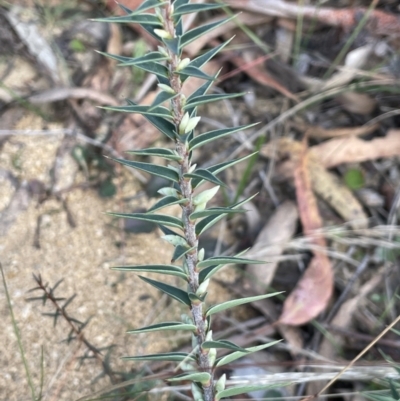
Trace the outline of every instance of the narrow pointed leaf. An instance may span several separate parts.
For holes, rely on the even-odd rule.
[[[116,60],[120,62],[119,66],[135,66],[139,64],[144,63],[167,60],[167,56],[166,56],[159,52],[151,52],[141,57],[127,57],[98,51],[98,53],[102,55]]]
[[[209,80],[211,81],[207,81],[202,85],[186,99],[189,101],[194,98],[196,98],[203,95],[209,90],[213,83],[213,81]],[[187,112],[189,113],[190,117],[194,117],[196,114],[196,106],[194,106],[187,108]],[[220,71],[215,74],[213,78],[215,80],[218,76]]]
[[[194,247],[190,248],[179,245],[177,246],[176,246],[172,257],[171,262],[175,262],[177,261],[185,255],[196,248],[197,247]]]
[[[202,261],[197,264],[197,268],[202,268],[211,266],[215,265],[232,264],[265,264],[265,261],[259,261],[251,259],[242,258],[236,257],[220,256],[216,256],[218,257],[212,257],[208,259]]]
[[[132,334],[136,334],[140,333],[157,331],[174,330],[179,330],[195,332],[197,330],[196,326],[192,324],[188,324],[180,322],[165,322],[163,323],[156,324],[154,325],[148,326],[133,330],[128,331],[127,333]]]
[[[141,272],[159,273],[163,274],[176,276],[187,280],[187,274],[183,272],[183,271],[180,267],[172,265],[134,265],[132,266],[122,266],[112,267],[112,270],[124,271]]]
[[[219,221],[225,216],[228,214],[226,212],[225,214],[217,215],[213,215],[205,218],[198,223],[196,224],[195,231],[198,236],[211,227]],[[252,199],[256,196],[256,194],[252,196],[229,207],[231,209],[235,209],[239,208],[246,203]]]
[[[253,353],[264,349],[274,345],[282,341],[283,340],[278,340],[276,341],[270,342],[266,344],[263,344],[259,346],[249,347],[251,348],[246,348],[246,352],[239,351],[235,352],[232,353],[217,360],[216,366],[219,367],[230,363],[244,356],[246,356],[250,354],[248,353]]]
[[[222,25],[236,17],[237,16],[234,16],[214,22],[197,27],[185,33],[181,38],[181,47],[183,47],[187,45],[195,40],[200,37],[214,29]]]
[[[246,92],[242,92],[244,93],[238,93],[216,94],[211,94],[195,97],[187,101],[186,105],[182,109],[186,110],[194,106],[198,106],[203,104],[207,104],[213,102],[228,99],[234,98],[242,96],[246,94]]]
[[[185,238],[183,236],[179,234],[165,226],[161,224],[158,224],[159,227],[164,234],[165,235],[177,235],[183,237],[181,238]]]
[[[139,276],[142,280],[153,286],[163,292],[180,302],[189,306],[191,306],[191,303],[189,298],[187,292],[184,291],[178,288],[158,281],[154,280],[141,276]]]
[[[127,151],[127,153],[132,154],[139,156],[154,156],[161,157],[168,160],[180,161],[182,159],[181,156],[177,155],[172,149],[160,148],[146,148],[148,149],[133,150]]]
[[[124,106],[104,106],[100,108],[108,110],[120,112],[137,113],[139,114],[165,118],[172,119],[171,113],[167,108],[160,106],[153,108],[150,106],[128,105]]]
[[[204,145],[204,144],[212,141],[243,130],[246,130],[258,124],[259,123],[254,123],[256,124],[252,124],[235,127],[223,129],[214,130],[197,136],[189,142],[189,149],[192,150]]]
[[[189,65],[183,69],[179,71],[176,71],[175,74],[177,74],[185,76],[185,77],[190,76],[206,80],[214,80],[214,77],[209,75],[205,73],[200,69],[196,67]]]
[[[247,353],[246,349],[243,348],[238,346],[231,342],[226,340],[220,340],[218,341],[206,341],[202,344],[202,348],[205,349],[215,348],[218,349],[229,349],[235,351],[240,351],[244,353]]]
[[[172,181],[177,182],[179,181],[179,176],[177,172],[164,166],[157,165],[150,163],[146,163],[142,162],[132,161],[121,159],[112,159],[119,163],[125,165],[129,167],[143,171]]]
[[[211,380],[211,376],[209,373],[205,372],[193,372],[195,373],[183,374],[182,374],[170,379],[166,379],[170,382],[183,381],[190,381],[203,383],[207,383]]]
[[[168,137],[174,141],[176,136],[175,131],[175,126],[169,121],[164,118],[151,115],[144,115],[145,118],[154,126],[160,131]]]
[[[198,169],[193,172],[184,174],[185,179],[186,178],[195,178],[210,182],[220,186],[226,187],[226,184],[219,179],[212,173],[205,169]]]
[[[141,13],[144,11],[157,7],[161,7],[167,4],[168,3],[167,1],[153,0],[146,0],[135,10],[130,12],[133,14],[133,15]],[[121,4],[118,5],[121,7]]]
[[[206,315],[207,316],[209,316],[234,307],[248,303],[254,302],[260,300],[275,296],[280,294],[283,292],[275,292],[277,293],[266,294],[258,296],[249,297],[245,298],[237,299],[230,301],[225,302],[211,307],[207,310]]]
[[[177,34],[178,35],[174,38],[170,39],[163,39],[163,41],[168,48],[169,49],[175,54],[178,55],[180,54],[180,45],[181,35]]]
[[[155,14],[143,13],[138,14],[133,14],[121,16],[117,16],[104,18],[97,18],[94,20],[98,22],[119,23],[131,23],[144,24],[158,27],[162,28],[162,24],[158,18]]]
[[[153,213],[153,212],[165,207],[177,204],[180,204],[188,202],[188,199],[184,198],[185,199],[177,199],[176,197],[172,196],[166,196],[161,199],[157,202],[150,208],[148,210],[146,213]]]
[[[226,6],[223,4],[187,4],[179,7],[174,10],[174,16],[182,15],[186,14],[199,12],[216,9]]]
[[[154,74],[158,77],[168,79],[168,72],[167,68],[163,65],[157,62],[144,62],[137,64],[135,67]]]
[[[122,359],[126,360],[145,361],[163,361],[180,362],[186,360],[194,360],[193,356],[190,355],[182,352],[171,352],[169,353],[163,353],[143,355],[141,356],[123,357]]]
[[[201,55],[194,59],[193,59],[189,65],[195,67],[200,68],[204,65],[227,45],[228,45],[233,38],[231,38],[225,42]]]
[[[211,208],[203,210],[204,211],[195,212],[190,215],[190,219],[192,220],[196,220],[196,219],[215,215],[219,215],[221,214],[226,215],[236,213],[245,213],[248,211],[245,209],[236,209],[217,207],[219,208]]]
[[[278,388],[283,387],[288,385],[290,383],[279,383],[275,384],[253,385],[248,385],[233,387],[222,391],[217,393],[215,397],[216,400],[219,400],[223,398],[230,397],[241,394],[249,393],[254,391],[271,389],[272,388]]]
[[[130,214],[126,213],[114,213],[110,212],[107,214],[114,216],[123,218],[127,218],[146,221],[158,224],[162,224],[168,226],[183,229],[183,225],[181,219],[171,216],[159,214],[155,214],[133,213]]]
[[[150,108],[150,111],[154,109],[156,107],[163,104],[165,102],[174,98],[178,96],[178,94],[171,93],[163,91],[161,91],[156,97],[153,102]]]
[[[226,162],[223,162],[207,168],[207,170],[215,174],[217,174],[232,166],[233,166],[253,156],[259,152],[255,152],[253,153],[248,155],[240,158],[231,160]],[[192,186],[195,187],[199,186],[202,182],[202,180],[197,179],[193,179],[192,182]]]

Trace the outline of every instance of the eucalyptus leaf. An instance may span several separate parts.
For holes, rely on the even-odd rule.
[[[127,153],[139,156],[155,156],[163,158],[169,160],[179,161],[181,160],[181,156],[180,156],[173,151],[173,150],[165,148],[146,148],[148,149],[131,150],[127,151]]]
[[[222,357],[218,359],[216,365],[214,366],[219,367],[228,364],[244,356],[246,356],[250,353],[253,353],[267,348],[274,345],[275,345],[283,340],[278,340],[276,341],[270,342],[266,344],[263,344],[258,346],[250,347],[245,349],[245,352],[240,351],[234,352],[228,355]]]
[[[187,292],[184,291],[176,287],[154,280],[141,276],[139,276],[142,280],[153,286],[163,292],[170,296],[176,300],[191,307],[191,303],[189,298]]]
[[[128,331],[127,333],[132,334],[138,334],[146,332],[160,331],[171,330],[180,330],[187,331],[196,332],[197,329],[195,325],[191,324],[188,324],[180,322],[166,322],[162,323],[156,324],[133,330]]]
[[[183,272],[182,268],[174,265],[133,265],[131,266],[122,266],[112,267],[112,270],[124,271],[141,272],[159,273],[176,276],[181,278],[187,280],[188,278],[187,274]]]
[[[175,182],[179,182],[179,175],[176,171],[172,170],[167,167],[154,164],[127,160],[121,159],[112,159],[119,163],[135,169],[136,169],[158,176],[168,179]]]
[[[256,124],[252,124],[235,127],[223,129],[214,130],[197,136],[189,142],[189,150],[193,150],[203,145],[212,141],[240,131],[248,129],[258,124],[259,123],[254,123]]]
[[[183,224],[181,220],[175,217],[166,215],[158,214],[130,213],[132,214],[126,213],[119,213],[109,212],[108,214],[116,217],[127,218],[146,221],[154,223],[161,224],[172,227],[183,229]]]
[[[218,304],[209,308],[206,313],[206,317],[234,307],[248,303],[254,302],[281,294],[283,292],[277,292],[268,294],[238,299],[237,299]]]

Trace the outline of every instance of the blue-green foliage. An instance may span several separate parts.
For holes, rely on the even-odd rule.
[[[182,369],[189,367],[191,371],[169,379],[169,381],[191,381],[193,396],[196,401],[210,401],[247,392],[255,386],[236,387],[225,390],[225,376],[216,381],[214,377],[214,368],[231,362],[248,354],[269,347],[272,343],[246,349],[226,340],[212,340],[211,315],[215,314],[240,305],[270,297],[277,294],[269,294],[229,301],[206,308],[205,301],[210,278],[226,265],[261,263],[241,256],[204,258],[204,250],[198,249],[198,237],[227,215],[246,212],[242,207],[251,197],[228,207],[206,207],[208,203],[224,183],[217,176],[221,171],[247,159],[252,155],[225,162],[206,168],[197,168],[191,164],[192,151],[210,142],[243,130],[251,128],[255,124],[216,130],[199,134],[195,128],[200,120],[197,116],[197,107],[209,103],[236,97],[244,94],[207,94],[218,75],[210,76],[202,71],[202,67],[229,44],[229,40],[191,60],[181,57],[187,45],[233,18],[228,18],[196,27],[183,33],[182,15],[221,8],[221,4],[191,4],[189,0],[145,0],[137,10],[133,11],[121,6],[126,15],[98,20],[116,23],[137,23],[161,43],[158,49],[138,58],[125,57],[105,53],[101,54],[116,60],[122,66],[133,66],[155,75],[159,84],[160,91],[151,105],[140,105],[128,100],[125,106],[103,107],[111,111],[141,114],[175,145],[175,151],[168,148],[155,148],[132,150],[131,154],[138,156],[156,156],[166,160],[169,165],[161,165],[139,161],[116,159],[118,163],[170,180],[172,186],[159,190],[163,197],[145,213],[109,213],[114,216],[147,221],[158,224],[164,235],[163,239],[174,246],[170,264],[160,265],[138,265],[115,267],[116,270],[157,273],[159,278],[163,275],[173,275],[187,283],[177,288],[162,281],[140,276],[142,280],[186,306],[193,316],[185,321],[159,323],[129,331],[133,334],[169,330],[184,330],[192,333],[194,348],[190,354],[174,352],[128,357],[124,359],[139,361],[168,361],[179,362]],[[186,98],[181,91],[182,82],[192,77],[203,79],[204,83]],[[158,213],[161,208],[179,204],[183,210],[181,218]],[[198,189],[205,181],[214,184],[214,188],[198,193]],[[233,351],[228,355],[217,359],[217,348]]]

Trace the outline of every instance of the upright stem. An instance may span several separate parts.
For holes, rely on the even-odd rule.
[[[184,174],[188,173],[191,166],[189,151],[186,143],[177,139],[176,144],[176,150],[182,158],[180,164],[179,179],[179,183],[183,197],[188,199],[188,203],[182,207],[183,211],[184,234],[187,242],[193,250],[185,257],[189,275],[189,281],[190,291],[195,294],[199,286],[199,273],[197,268],[198,256],[198,239],[195,230],[195,223],[188,218],[194,211],[195,207],[193,203],[193,191],[190,179],[184,178]],[[197,361],[201,371],[208,372],[212,375],[212,367],[209,359],[208,350],[202,350],[202,345],[205,341],[207,332],[205,318],[203,314],[203,302],[192,302],[191,311],[197,331],[196,335],[197,339]],[[169,56],[169,60],[167,63],[169,70],[170,87],[179,95],[171,101],[172,105],[172,112],[174,123],[176,127],[176,132],[179,132],[179,126],[185,113],[183,109],[182,100],[182,83],[179,74],[173,73],[176,71],[181,60],[180,57],[167,49]],[[173,0],[169,0],[165,8],[164,29],[174,38],[176,37],[175,26],[172,13],[172,9]],[[204,401],[214,401],[214,384],[212,378],[209,383],[203,384]]]

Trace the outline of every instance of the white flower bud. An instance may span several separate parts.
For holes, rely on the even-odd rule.
[[[205,210],[207,204],[206,203],[206,202],[199,204],[195,206],[194,212],[197,212]]]
[[[197,164],[193,164],[189,169],[188,172],[191,173],[194,171],[197,166]]]
[[[200,193],[193,198],[193,203],[194,205],[198,205],[203,203],[207,203],[209,201],[215,196],[218,191],[220,187],[221,186],[217,186],[210,189],[204,191]]]
[[[198,252],[198,262],[200,262],[204,260],[205,253],[205,249],[203,248],[201,248]]]
[[[202,296],[207,290],[210,280],[211,279],[206,279],[205,281],[200,284],[196,292],[197,297],[198,296]]]
[[[168,85],[159,83],[157,86],[163,91],[168,93],[175,94],[175,91],[169,86]]]
[[[207,334],[206,335],[205,341],[213,341],[212,335],[212,333],[213,335],[212,330],[209,330]]]
[[[197,125],[201,119],[201,117],[194,117],[190,119],[186,127],[185,128],[185,134],[188,133],[194,129]]]
[[[188,123],[190,119],[189,113],[187,111],[182,118],[182,119],[179,125],[179,134],[182,135],[186,132],[186,128]]]
[[[189,65],[191,61],[190,58],[185,58],[181,60],[178,65],[176,69],[176,71],[180,71],[182,70]]]
[[[217,393],[218,393],[224,390],[225,389],[226,379],[226,374],[223,374],[218,380],[215,385],[215,389]]]
[[[204,401],[203,394],[202,390],[193,382],[192,381],[191,388],[193,397],[195,401]]]
[[[175,188],[169,187],[164,187],[160,189],[157,192],[162,195],[167,196],[174,196],[177,198],[179,197],[179,193],[178,192]]]
[[[170,33],[165,30],[161,29],[154,29],[154,33],[158,36],[163,39],[172,39],[172,37]]]
[[[208,355],[209,363],[211,367],[214,365],[217,355],[217,350],[215,348],[211,348],[209,351]]]
[[[175,246],[181,246],[188,247],[188,245],[185,239],[184,238],[177,235],[165,235],[160,237],[162,238],[162,239],[171,244]]]
[[[158,51],[163,55],[169,57],[169,55],[165,48],[161,46],[158,46]]]

